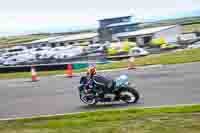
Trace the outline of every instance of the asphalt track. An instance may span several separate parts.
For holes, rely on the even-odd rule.
[[[78,112],[87,111],[92,111],[100,109],[120,108],[131,107],[144,107],[165,105],[188,104],[196,104],[200,103],[200,63],[192,63],[188,64],[170,65],[156,68],[151,68],[132,70],[124,70],[120,71],[100,73],[104,75],[115,78],[122,74],[128,74],[130,82],[135,83],[143,97],[140,99],[138,104],[134,104],[130,105],[120,103],[110,104],[102,104],[95,107],[89,107],[80,102],[77,89],[80,77],[73,77],[72,79],[60,76],[56,76],[48,77],[41,78],[39,82],[30,82],[30,79],[1,80],[0,81],[0,118],[30,117],[32,116],[57,114]]]

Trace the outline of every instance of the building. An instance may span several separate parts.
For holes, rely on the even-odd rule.
[[[33,41],[22,44],[20,45],[25,46],[28,48],[32,48],[45,47],[55,47],[50,44],[49,45],[49,41],[52,41],[60,38],[63,36],[57,36],[55,37],[50,37],[46,38]]]
[[[116,37],[114,38],[119,38],[121,40],[125,40],[125,39],[130,41],[137,42],[137,43],[139,46],[143,46],[147,44],[153,39],[157,38],[161,38],[161,37],[165,39],[167,43],[172,43],[177,42],[178,37],[182,34],[182,27],[179,25],[173,25],[169,26],[165,26],[159,27],[147,28],[134,31],[128,32],[118,33],[112,36]]]
[[[60,46],[61,44],[66,46],[67,45],[82,44],[84,43],[91,44],[99,41],[98,37],[98,33],[94,32],[89,32],[91,33],[87,33],[73,34],[64,36],[57,39],[51,40],[47,43],[50,43],[51,45]]]
[[[64,46],[78,44],[85,43],[89,44],[93,43],[98,42],[98,33],[92,32],[88,33],[85,33],[73,34],[62,36],[50,37],[43,39],[37,40],[30,42],[22,44],[20,45],[28,47],[29,48],[46,47],[53,47]]]
[[[138,27],[139,23],[133,22],[132,16],[122,16],[124,17],[111,18],[100,20],[99,19],[99,24],[100,26],[98,30],[99,34],[100,41],[104,42],[107,41],[112,41],[114,33],[115,34],[126,32],[134,31],[138,29]]]

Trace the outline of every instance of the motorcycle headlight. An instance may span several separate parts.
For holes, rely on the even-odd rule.
[[[125,82],[124,85],[128,86],[129,84],[129,82]]]

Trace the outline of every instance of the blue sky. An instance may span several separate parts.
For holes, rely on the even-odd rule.
[[[134,15],[137,21],[142,21],[155,19],[162,18],[172,18],[177,16],[185,16],[192,15],[193,12],[200,10],[200,0],[164,0],[166,1],[158,0],[8,0],[4,1],[1,1],[0,10],[0,35],[7,34],[23,33],[40,32],[54,32],[65,31],[76,28],[83,27],[81,28],[95,27],[99,24],[95,21],[99,19],[113,17],[127,15]]]

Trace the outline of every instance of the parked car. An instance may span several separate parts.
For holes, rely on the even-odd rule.
[[[20,54],[27,53],[29,50],[24,46],[15,46],[13,47],[8,49],[7,52],[9,53],[16,54]]]
[[[53,56],[57,54],[55,53],[61,52],[65,50],[65,48],[57,47],[53,48],[52,48],[48,50],[46,50],[41,53],[40,54],[39,59],[49,59],[55,57]]]
[[[188,46],[189,49],[200,48],[200,40],[199,42],[193,43],[193,44]]]
[[[16,65],[25,64],[29,64],[32,62],[30,61],[35,61],[36,59],[34,55],[30,54],[26,53],[28,54],[22,54],[10,57],[6,59],[3,63],[3,65]]]
[[[43,55],[48,52],[51,48],[52,47],[43,47],[39,48],[33,48],[29,50],[29,53],[35,55],[35,57],[39,59],[39,57]]]
[[[7,52],[5,52],[0,55],[4,57],[7,58],[21,54],[24,54],[29,52],[29,51],[26,47],[22,46],[15,46],[11,48],[9,48],[5,51]]]
[[[80,56],[80,55],[84,54],[84,48],[82,47],[75,46],[70,48],[69,48],[65,50],[55,53],[55,55],[53,57],[56,59],[62,59],[71,58],[76,56]]]
[[[133,47],[135,48],[131,48],[129,52],[129,55],[134,56],[145,56],[149,54],[149,52],[142,48],[138,47]]]
[[[0,64],[3,64],[4,63],[6,59],[4,57],[0,57]]]
[[[7,50],[6,48],[2,48],[1,50],[0,48],[0,56],[8,51]]]
[[[179,35],[178,40],[179,43],[185,45],[187,45],[191,44],[197,40],[198,38],[195,33],[186,33],[188,34],[183,34]]]
[[[93,53],[100,52],[104,52],[104,46],[101,44],[91,44],[93,45],[89,45],[86,49],[86,53],[90,54]]]

